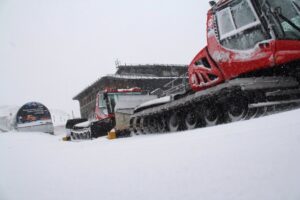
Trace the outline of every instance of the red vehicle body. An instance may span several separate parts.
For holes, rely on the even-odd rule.
[[[217,2],[209,1],[212,7],[207,13],[207,46],[198,53],[189,65],[188,72],[189,85],[183,86],[184,90],[174,94],[168,94],[171,100],[162,105],[138,110],[132,117],[132,127],[140,132],[158,132],[175,131],[215,125],[260,116],[267,113],[276,112],[280,109],[290,106],[298,105],[300,101],[300,0],[221,0]]]
[[[80,123],[75,123],[69,122],[73,125],[71,132],[71,137],[73,140],[82,139],[89,139],[96,138],[102,136],[107,135],[108,131],[112,130],[116,126],[115,111],[116,107],[118,103],[122,103],[121,101],[127,100],[131,100],[130,98],[135,98],[135,96],[140,96],[139,97],[143,96],[142,90],[139,88],[132,88],[128,89],[106,89],[97,93],[96,99],[96,103],[95,110],[94,114],[91,119],[87,120],[81,120],[75,119]],[[122,102],[129,106],[133,103],[127,102]],[[123,98],[127,96],[129,98]]]
[[[270,68],[275,68],[300,59],[300,47],[299,32],[295,34],[299,37],[289,37],[285,38],[280,35],[276,29],[270,29],[267,20],[261,17],[265,11],[262,4],[263,0],[247,0],[243,1],[221,0],[207,13],[207,47],[201,50],[199,54],[195,57],[189,67],[189,79],[190,85],[194,91],[199,91],[246,74],[251,72],[255,72]],[[229,8],[231,9],[237,4],[241,4],[237,6],[245,6],[240,12],[250,9],[255,20],[249,21],[240,27],[230,33],[223,34],[226,38],[222,38],[222,33],[219,24],[222,17],[222,12],[226,14]],[[225,47],[222,43],[222,40],[230,40],[235,37],[239,40],[246,40],[247,38],[239,36],[245,34],[250,34],[244,32],[254,30],[258,27],[265,30],[263,37],[256,41],[248,48],[242,49]],[[296,18],[299,20],[299,1],[283,0],[269,1],[278,6],[285,4],[291,4],[290,9],[294,9],[297,14]],[[287,8],[284,9],[282,15],[287,14]],[[286,22],[278,22],[281,23],[288,23]],[[246,8],[245,3],[248,4]]]

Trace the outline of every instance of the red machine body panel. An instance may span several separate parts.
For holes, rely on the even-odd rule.
[[[227,80],[230,80],[242,75],[253,72],[282,65],[300,59],[300,40],[286,40],[272,39],[271,37],[256,43],[254,47],[249,49],[243,50],[232,49],[224,47],[220,42],[220,35],[216,18],[216,14],[211,10],[207,13],[207,47],[203,49],[198,53],[189,66],[189,82],[193,91],[199,91],[216,85]],[[217,4],[223,6],[229,2],[228,0],[221,0]],[[207,60],[210,66],[208,67],[202,64],[203,59]],[[213,74],[216,78],[213,79],[207,78],[207,74]],[[257,26],[261,23],[257,16]],[[203,81],[203,77],[205,77]]]
[[[206,48],[204,48],[194,59],[190,65],[188,70],[189,76],[189,83],[192,89],[192,90],[197,91],[212,87],[224,81],[224,79],[223,75],[216,64],[215,63],[210,57]]]
[[[300,41],[290,40],[277,40],[275,44],[275,61],[276,65],[283,65],[283,64],[291,62],[295,60],[299,60],[300,58]]]

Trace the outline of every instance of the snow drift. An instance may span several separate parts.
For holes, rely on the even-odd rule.
[[[103,137],[95,140],[82,142],[63,142],[60,137],[36,133],[0,133],[0,199],[8,200],[71,199],[69,200],[89,199],[122,200],[126,199],[135,200],[151,200],[155,199],[166,200],[197,200],[201,199],[210,200],[277,200],[281,199],[300,200],[300,125],[299,121],[300,109],[284,113],[248,121],[244,121],[215,127],[171,134],[144,135],[110,141]]]

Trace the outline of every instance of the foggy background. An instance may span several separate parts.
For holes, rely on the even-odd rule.
[[[206,45],[206,15],[209,8],[208,1],[204,0],[175,1],[171,0],[114,0],[108,1],[98,0],[0,0],[0,105],[16,105],[20,106],[30,101],[38,101],[50,108],[60,109],[71,114],[72,110],[79,117],[79,102],[71,100],[73,97],[100,77],[116,71],[115,63],[117,59],[123,64],[189,64],[198,51]]]

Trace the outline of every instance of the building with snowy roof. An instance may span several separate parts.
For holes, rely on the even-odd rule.
[[[102,77],[76,95],[72,100],[78,100],[80,105],[81,118],[88,118],[94,114],[96,101],[96,96],[98,92],[107,88],[122,88],[126,88],[139,87],[145,91],[152,91],[181,76],[187,73],[187,65],[118,65],[117,70],[115,74],[109,75]]]

